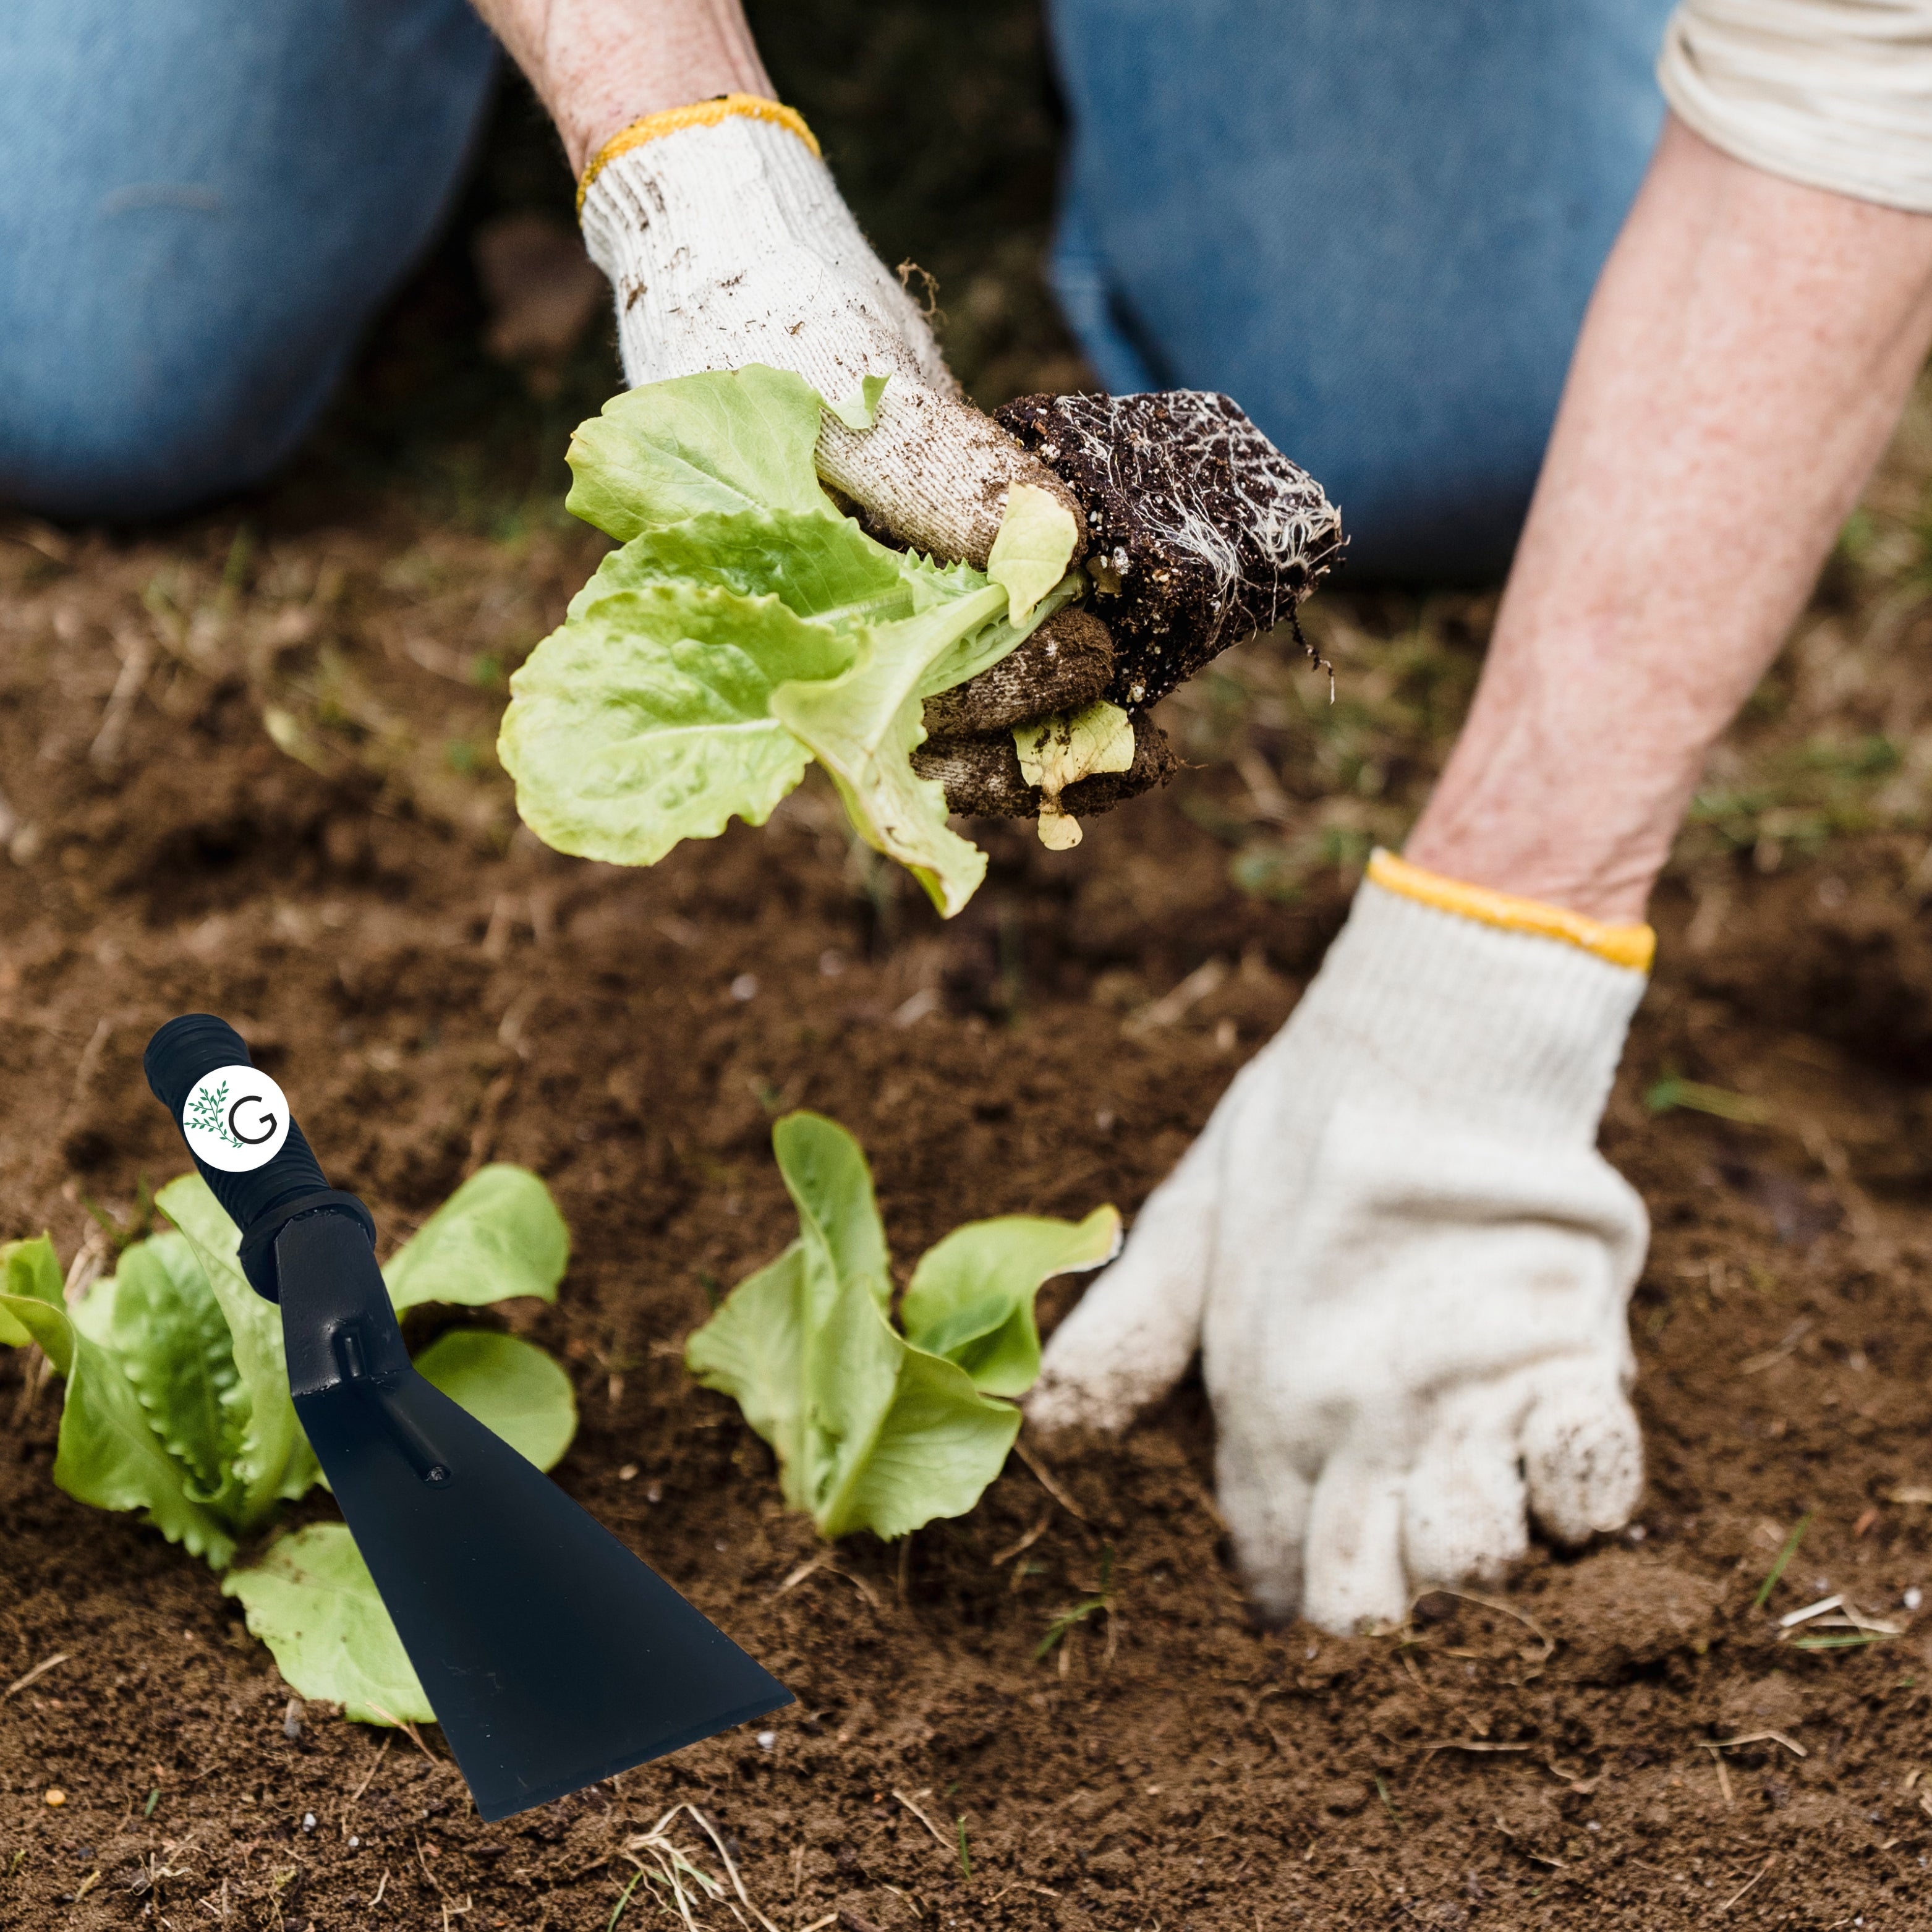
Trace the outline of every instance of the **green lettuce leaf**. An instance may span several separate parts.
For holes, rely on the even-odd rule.
[[[460,1329],[446,1331],[415,1359],[418,1372],[542,1470],[549,1470],[561,1459],[576,1432],[578,1417],[573,1390],[564,1369],[544,1350],[518,1338],[490,1330]]]
[[[730,516],[708,513],[643,536],[607,557],[568,606],[568,617],[582,618],[607,597],[620,592],[664,584],[728,591],[741,598],[776,597],[792,614],[839,630],[910,614],[914,608],[914,586],[894,555],[868,538],[855,523],[788,512],[752,510]]]
[[[38,1238],[0,1244],[0,1294],[35,1299],[56,1309],[64,1306],[63,1277],[50,1238],[45,1234]],[[0,1315],[0,1344],[16,1347],[29,1346],[34,1337],[11,1316]]]
[[[223,1581],[223,1592],[242,1600],[249,1630],[270,1648],[284,1681],[304,1698],[340,1703],[350,1720],[378,1724],[432,1722],[435,1715],[347,1526],[323,1522],[278,1540],[259,1563],[232,1571]]]
[[[476,1306],[524,1295],[554,1303],[570,1255],[568,1227],[544,1182],[526,1168],[494,1162],[469,1177],[383,1266],[386,1283],[398,1312],[424,1302]]]
[[[1117,1253],[1120,1241],[1120,1216],[1112,1207],[1101,1207],[1077,1223],[1042,1217],[1010,1216],[964,1225],[944,1238],[922,1256],[907,1288],[900,1311],[906,1334],[914,1346],[958,1364],[982,1393],[1016,1397],[1030,1388],[1039,1376],[1041,1352],[1034,1307],[1038,1290],[1049,1278],[1101,1267]]]
[[[128,1247],[120,1263],[112,1304],[112,1345],[154,1429],[170,1453],[190,1473],[193,1496],[226,1516],[235,1511],[239,1484],[236,1454],[243,1417],[237,1395],[238,1378],[226,1321],[200,1262],[187,1240],[178,1233],[164,1233]]]
[[[157,1192],[155,1202],[194,1250],[227,1327],[236,1379],[224,1398],[231,1432],[229,1455],[232,1520],[244,1532],[265,1522],[280,1501],[297,1499],[318,1480],[320,1472],[299,1425],[288,1390],[279,1309],[255,1293],[238,1263],[240,1232],[197,1172],[178,1178]]]
[[[932,665],[964,637],[1000,618],[1007,604],[1007,592],[991,584],[973,596],[870,631],[850,670],[826,682],[788,682],[771,694],[773,716],[830,772],[854,826],[868,844],[911,869],[944,915],[950,916],[967,902],[985,874],[986,855],[950,830],[944,785],[916,776],[910,755],[926,737],[920,714]]]
[[[878,543],[837,510],[818,483],[813,459],[824,401],[798,377],[757,366],[642,386],[612,400],[573,440],[571,508],[624,542],[572,601],[564,622],[514,675],[498,746],[525,824],[556,849],[616,863],[653,864],[683,838],[718,836],[733,818],[762,825],[815,757],[828,768],[860,837],[914,871],[944,914],[957,912],[984,876],[984,856],[948,829],[944,788],[912,772],[923,700],[995,664],[1085,583],[1068,565],[1076,536],[1070,513],[1043,490],[1014,488],[995,547],[997,581],[962,564],[944,567]],[[854,429],[868,424],[882,382],[872,378],[834,413]]]
[[[1048,1275],[1104,1261],[1118,1240],[1118,1216],[1103,1208],[1079,1225],[1018,1218],[962,1230],[934,1249],[916,1272],[923,1334],[900,1334],[890,1319],[890,1262],[864,1155],[849,1133],[822,1116],[800,1112],[776,1124],[772,1143],[800,1218],[800,1236],[778,1258],[742,1282],[687,1344],[686,1364],[699,1382],[736,1399],[748,1424],[776,1451],[786,1503],[809,1514],[828,1539],[863,1528],[891,1540],[936,1518],[965,1514],[998,1472],[1020,1427],[1019,1412],[998,1395],[1021,1394],[1037,1372],[1039,1346],[1030,1313],[1034,1292]]]
[[[710,1322],[689,1337],[686,1367],[702,1384],[730,1395],[738,1402],[748,1425],[772,1449],[778,1460],[782,1493],[788,1508],[809,1514],[813,1508],[806,1429],[810,1394],[804,1368],[809,1318],[806,1294],[805,1248],[801,1240],[737,1286]]]
[[[816,391],[796,375],[754,364],[735,371],[704,374],[645,386],[613,397],[597,417],[579,426],[567,454],[575,478],[566,507],[622,543],[650,530],[709,512],[734,512],[748,508],[790,510],[835,518],[839,514],[818,484],[814,459],[824,404]]]
[[[0,1316],[39,1345],[66,1383],[52,1477],[59,1487],[81,1502],[107,1510],[139,1510],[165,1535],[219,1569],[232,1559],[235,1540],[214,1513],[190,1496],[188,1472],[172,1456],[154,1427],[121,1359],[110,1349],[80,1332],[64,1310],[33,1295],[0,1294]]]
[[[717,589],[656,581],[603,597],[547,639],[512,680],[514,697],[500,734],[500,758],[516,784],[518,808],[526,824],[554,850],[614,863],[651,865],[684,838],[717,836],[734,814],[758,826],[802,778],[811,753],[772,712],[772,692],[790,679],[835,677],[852,662],[853,644],[838,632],[796,618],[776,597],[750,598]]]
[[[1035,485],[1016,483],[1009,490],[1007,506],[989,555],[986,573],[988,580],[1009,592],[1010,620],[1023,623],[1042,598],[1062,580],[1070,567],[1078,539],[1078,526],[1072,510],[1057,496]]]

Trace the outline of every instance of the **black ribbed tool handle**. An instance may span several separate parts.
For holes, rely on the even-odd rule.
[[[291,1218],[316,1210],[344,1210],[361,1222],[374,1245],[374,1220],[356,1197],[331,1189],[278,1084],[254,1067],[246,1044],[232,1027],[214,1015],[192,1014],[169,1021],[152,1036],[143,1059],[150,1088],[174,1118],[200,1172],[242,1234],[240,1262],[252,1286],[271,1300],[278,1299],[274,1237]]]

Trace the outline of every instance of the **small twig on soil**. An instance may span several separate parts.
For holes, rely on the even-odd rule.
[[[56,1653],[44,1660],[12,1683],[3,1694],[0,1694],[0,1702],[10,1698],[63,1663],[70,1660],[70,1653]]]
[[[1051,1496],[1078,1520],[1085,1524],[1089,1520],[1051,1473],[1041,1464],[1022,1439],[1016,1438],[1012,1450]]]
[[[1051,1522],[1051,1511],[1043,1511],[1038,1522],[1016,1541],[995,1554],[990,1560],[988,1568],[998,1569],[1031,1547],[1045,1532]]]
[[[943,1851],[950,1856],[954,1849],[945,1836],[914,1800],[902,1791],[894,1787],[892,1795],[926,1828]]]
[[[1756,1874],[1742,1888],[1720,1904],[1718,1909],[1719,1913],[1726,1912],[1752,1889],[1772,1868],[1776,1860],[1776,1854],[1773,1853],[1768,1857]]]
[[[1727,1770],[1720,1751],[1715,1744],[1706,1744],[1702,1748],[1710,1751],[1716,1772],[1723,1802],[1727,1809],[1731,1808],[1733,1803],[1732,1791]]]
[[[1426,1755],[1442,1750],[1451,1750],[1478,1754],[1528,1752],[1533,1747],[1523,1742],[1492,1742],[1478,1740],[1451,1739],[1434,1742],[1424,1747]]]

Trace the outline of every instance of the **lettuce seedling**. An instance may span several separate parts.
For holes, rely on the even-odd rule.
[[[278,1310],[254,1293],[236,1259],[240,1234],[198,1174],[173,1180],[154,1198],[173,1227],[124,1249],[115,1270],[69,1309],[54,1248],[46,1236],[0,1246],[0,1343],[39,1346],[65,1384],[53,1478],[68,1494],[100,1508],[140,1510],[148,1521],[218,1570],[229,1570],[238,1546],[323,1479],[289,1396]],[[431,1714],[346,1527],[323,1523],[286,1539],[254,1567],[230,1570],[223,1589],[244,1600],[251,1630],[269,1645],[286,1680],[303,1695],[344,1703],[352,1716],[428,1718]],[[428,1302],[477,1306],[520,1295],[554,1301],[568,1256],[568,1232],[543,1182],[524,1169],[496,1164],[472,1175],[391,1258],[382,1271],[398,1311]],[[576,1429],[574,1395],[563,1370],[539,1348],[492,1330],[448,1330],[416,1358],[424,1376],[544,1468],[560,1458]],[[328,1633],[353,1628],[354,1646],[333,1645]]]
[[[958,911],[984,877],[985,855],[949,829],[944,787],[914,772],[923,702],[995,664],[1086,584],[1070,563],[1078,536],[1072,514],[1043,490],[1015,488],[986,574],[878,543],[820,489],[813,460],[826,401],[799,376],[756,364],[647,385],[615,398],[572,439],[570,509],[620,542],[569,605],[566,621],[514,675],[498,747],[525,824],[556,850],[616,863],[652,865],[682,839],[716,836],[734,815],[761,826],[815,758],[830,772],[860,837],[914,872],[944,914]],[[834,411],[851,427],[868,427],[884,381],[869,378],[862,394]]]
[[[862,1528],[890,1540],[932,1520],[966,1514],[1000,1469],[1021,1426],[1016,1398],[1036,1379],[1041,1358],[1034,1300],[1048,1278],[1102,1265],[1119,1246],[1120,1220],[1112,1207],[1100,1207],[1079,1222],[1016,1216],[965,1225],[933,1246],[915,1268],[893,1325],[890,1257],[867,1165],[856,1141],[834,1121],[802,1111],[776,1123],[772,1145],[799,1215],[800,1236],[777,1258],[741,1282],[687,1344],[687,1366],[699,1382],[735,1398],[750,1426],[776,1453],[784,1498],[830,1539]]]

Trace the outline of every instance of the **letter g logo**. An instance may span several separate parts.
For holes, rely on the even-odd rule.
[[[182,1126],[190,1148],[200,1160],[220,1171],[236,1173],[252,1171],[271,1161],[286,1142],[290,1114],[286,1097],[278,1084],[259,1070],[244,1065],[229,1065],[203,1075],[190,1090],[182,1109]]]

